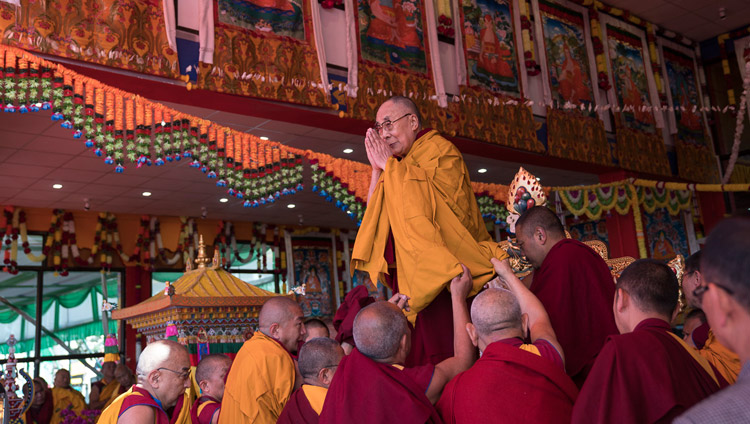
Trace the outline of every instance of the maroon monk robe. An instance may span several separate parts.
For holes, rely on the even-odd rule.
[[[346,296],[344,301],[336,312],[333,319],[333,324],[334,328],[337,332],[335,340],[341,344],[345,342],[356,347],[353,337],[353,325],[354,319],[359,311],[366,306],[376,301],[371,297],[365,285],[359,285],[350,291]]]
[[[191,423],[194,424],[211,424],[214,414],[222,408],[219,400],[207,395],[201,395],[193,404],[190,411]]]
[[[547,255],[540,268],[535,270],[530,290],[537,296],[544,306],[564,354],[567,373],[580,388],[598,353],[609,335],[618,334],[612,310],[615,288],[612,275],[605,261],[593,250],[581,242],[566,238],[554,245]]]
[[[25,416],[26,420],[26,424],[49,424],[51,420],[54,409],[54,404],[51,391],[48,389],[43,389],[45,392],[45,402],[38,408],[30,407],[26,412]]]
[[[710,325],[707,322],[694,329],[691,335],[692,340],[695,345],[697,349],[702,349],[705,345],[706,341],[707,341],[710,329]]]
[[[309,401],[302,388],[298,388],[290,397],[277,421],[277,424],[317,424],[319,421],[319,416],[313,409]]]
[[[432,404],[425,395],[434,372],[434,365],[400,369],[395,366],[376,362],[366,357],[355,348],[352,353],[341,360],[328,391],[320,417],[320,423],[329,424],[436,423],[443,422]]]
[[[670,325],[661,319],[646,319],[639,323],[632,333],[611,336],[599,354],[574,407],[572,423],[667,423],[695,404],[719,390],[718,384],[704,368],[696,361],[688,350],[672,335]]]
[[[488,345],[480,359],[468,370],[460,374],[447,384],[437,405],[437,409],[446,424],[473,423],[560,423],[569,422],[578,389],[560,366],[547,359],[502,341],[498,341]]]

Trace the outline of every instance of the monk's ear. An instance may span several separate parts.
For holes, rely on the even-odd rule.
[[[529,330],[529,317],[527,313],[522,313],[521,320],[523,337],[525,338],[529,336],[528,332]]]
[[[547,235],[546,230],[542,227],[537,227],[534,233],[534,238],[536,239],[535,241],[539,244],[543,245],[546,243],[547,239]]]
[[[319,372],[317,376],[318,381],[324,385],[325,387],[329,386],[331,382],[333,377],[333,373],[331,369],[329,368],[322,368]]]
[[[628,305],[629,301],[628,294],[624,290],[618,288],[615,293],[614,308],[616,312],[622,312]]]
[[[275,322],[269,326],[269,336],[273,338],[278,338],[278,337],[277,333],[280,327],[280,324]]]
[[[478,348],[478,337],[475,326],[471,323],[467,323],[466,326],[466,330],[471,340],[473,345]]]
[[[678,302],[674,309],[672,314],[670,323],[674,323],[681,310],[681,306],[679,302]]]
[[[208,387],[208,381],[206,380],[202,380],[198,385],[200,389],[200,393],[205,395]]]
[[[409,338],[406,332],[401,336],[399,350],[408,353],[410,349],[409,342]]]
[[[146,376],[146,380],[151,387],[158,388],[160,383],[161,377],[161,371],[157,370],[153,370]]]

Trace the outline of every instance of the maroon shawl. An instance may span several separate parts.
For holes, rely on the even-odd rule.
[[[317,424],[319,421],[319,416],[313,409],[309,401],[302,388],[298,388],[291,396],[278,419],[277,424]]]

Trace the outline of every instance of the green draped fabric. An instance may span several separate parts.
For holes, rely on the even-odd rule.
[[[86,337],[93,336],[105,337],[102,334],[102,325],[101,320],[89,323],[79,325],[53,332],[56,336],[68,345],[72,341],[83,341]],[[20,341],[16,345],[16,354],[26,352],[32,356],[34,349],[34,334],[30,337]],[[45,354],[44,350],[52,348],[58,344],[50,337],[43,334],[42,333],[41,344],[42,353]],[[117,321],[109,320],[109,332],[116,334],[118,330]],[[0,345],[0,355],[8,355],[8,348],[7,343]],[[45,352],[49,354],[52,352]]]

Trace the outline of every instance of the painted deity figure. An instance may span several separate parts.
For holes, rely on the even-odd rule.
[[[632,70],[629,66],[625,66],[625,74],[622,81],[623,93],[622,95],[624,106],[632,106],[635,117],[638,121],[646,123],[654,123],[653,115],[650,110],[642,110],[642,107],[646,105],[643,99],[643,95],[638,87],[635,83],[633,77]]]
[[[482,28],[480,32],[480,49],[479,66],[483,69],[494,75],[501,77],[513,77],[513,70],[508,62],[511,58],[511,51],[509,47],[500,37],[505,38],[506,32],[497,30],[496,24],[491,14],[485,14],[482,23]]]
[[[563,43],[564,59],[561,65],[559,80],[559,90],[562,97],[566,100],[576,103],[587,101],[591,101],[590,91],[584,82],[585,74],[579,62],[572,55],[569,45]]]
[[[372,14],[369,26],[367,32],[367,37],[372,39],[379,40],[384,44],[403,49],[410,48],[420,48],[421,42],[416,27],[416,22],[414,13],[416,9],[413,2],[406,0],[369,0],[370,9]]]

